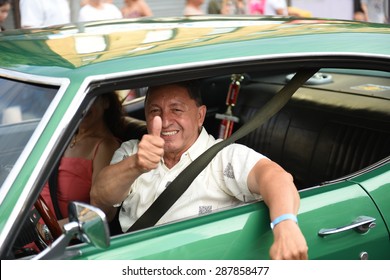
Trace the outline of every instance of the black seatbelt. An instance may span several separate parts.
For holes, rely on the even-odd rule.
[[[266,103],[254,117],[240,128],[228,138],[215,144],[198,157],[177,176],[146,211],[126,232],[138,230],[155,225],[160,219],[180,197],[185,191],[196,177],[202,171],[221,149],[243,137],[257,128],[265,122],[281,109],[288,102],[290,98],[299,88],[303,84],[320,69],[304,69],[296,73],[296,74],[271,100]]]

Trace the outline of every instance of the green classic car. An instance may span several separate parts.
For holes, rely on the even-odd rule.
[[[295,74],[310,73],[285,105],[275,102],[282,107],[257,124],[253,131],[236,140],[273,159],[293,175],[301,200],[298,221],[309,247],[309,259],[390,259],[390,26],[350,21],[275,17],[244,17],[201,16],[176,18],[154,18],[97,22],[24,30],[9,30],[0,34],[0,259],[165,259],[195,260],[206,259],[269,259],[269,250],[273,240],[268,210],[263,201],[248,203],[202,216],[190,217],[168,224],[152,226],[129,233],[113,235],[102,211],[88,204],[77,202],[70,202],[70,219],[51,245],[44,244],[41,252],[26,253],[22,247],[30,241],[40,242],[35,227],[39,215],[52,218],[48,226],[54,232],[58,226],[57,221],[38,200],[41,191],[88,108],[98,95],[115,90],[124,97],[123,106],[127,114],[140,125],[137,129],[130,126],[128,138],[143,137],[144,89],[152,85],[196,79],[201,82],[201,92],[208,109],[204,126],[215,138],[220,135],[221,116],[227,113],[226,99],[231,84],[239,86],[238,98],[232,109],[233,130],[237,131],[268,105],[268,101],[284,87],[290,88]]]

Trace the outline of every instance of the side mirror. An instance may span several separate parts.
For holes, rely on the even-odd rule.
[[[103,211],[96,207],[80,202],[70,202],[68,207],[69,211],[69,223],[64,225],[64,233],[58,238],[47,248],[35,257],[32,259],[61,259],[65,257],[65,250],[72,238],[76,237],[80,240],[101,249],[109,248],[110,242],[110,234],[106,216]]]
[[[105,213],[100,209],[84,203],[78,202],[71,202],[68,207],[69,211],[69,222],[77,222],[79,226],[80,230],[78,233],[78,238],[82,241],[93,245],[98,248],[103,249],[109,247],[110,241],[110,234],[108,225]]]

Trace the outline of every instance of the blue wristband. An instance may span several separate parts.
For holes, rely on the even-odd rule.
[[[292,220],[297,223],[298,223],[297,217],[293,214],[284,214],[276,218],[272,221],[270,225],[271,229],[274,229],[275,226],[281,222],[287,220]]]

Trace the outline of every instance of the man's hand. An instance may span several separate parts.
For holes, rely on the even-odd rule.
[[[293,220],[287,220],[282,222],[275,226],[273,230],[274,236],[274,242],[270,250],[270,255],[271,259],[278,260],[289,260],[293,259],[298,260],[304,260],[308,259],[308,248],[304,237],[298,226]]]
[[[162,122],[161,117],[157,116],[152,120],[150,133],[143,136],[139,144],[139,149],[136,155],[136,163],[139,170],[144,173],[156,168],[164,154],[164,144],[165,142],[160,136],[162,128]]]

